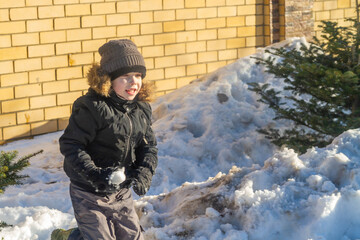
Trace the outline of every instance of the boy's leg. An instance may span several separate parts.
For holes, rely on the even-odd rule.
[[[99,196],[92,193],[86,191],[70,183],[70,194],[73,206],[75,218],[76,218],[79,229],[83,238],[91,240],[94,239],[105,239],[109,240],[116,239],[115,235],[114,228],[112,221],[106,216],[106,206],[109,200],[107,196]]]

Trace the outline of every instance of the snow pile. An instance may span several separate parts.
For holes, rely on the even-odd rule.
[[[239,60],[182,88],[160,98],[152,104],[154,119],[153,127],[158,139],[159,155],[159,164],[150,189],[147,196],[136,200],[136,206],[145,230],[146,239],[150,239],[239,240],[275,239],[280,240],[351,240],[360,239],[360,211],[357,207],[360,203],[359,147],[360,133],[358,129],[345,132],[325,148],[314,148],[300,156],[290,149],[278,149],[255,130],[265,126],[286,127],[290,122],[272,120],[274,113],[264,105],[258,102],[256,94],[248,90],[248,82],[268,83],[279,90],[283,88],[283,82],[265,73],[263,68],[255,63],[254,59],[247,57]],[[62,169],[63,158],[59,151],[58,140],[62,132],[37,136],[33,139],[13,142],[1,147],[2,151],[18,150],[20,156],[44,149],[43,153],[31,159],[31,165],[22,172],[30,176],[22,186],[10,186],[0,198],[0,219],[14,226],[1,230],[0,236],[7,240],[49,239],[53,228],[71,228],[76,226],[68,190],[69,181]],[[297,47],[305,39],[294,39],[281,43]],[[256,56],[265,56],[264,51],[260,49]],[[120,177],[112,180],[121,182]]]

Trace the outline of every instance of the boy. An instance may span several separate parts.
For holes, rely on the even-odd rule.
[[[87,94],[77,99],[74,103],[68,126],[60,138],[60,150],[64,157],[64,171],[70,179],[70,193],[78,228],[70,234],[69,239],[143,239],[142,231],[134,207],[130,187],[140,196],[144,195],[148,190],[157,164],[157,154],[156,139],[151,127],[151,109],[148,101],[148,88],[141,82],[147,73],[144,60],[133,41],[125,39],[109,41],[99,48],[99,53],[101,57],[100,65],[93,65],[87,76],[90,87]]]

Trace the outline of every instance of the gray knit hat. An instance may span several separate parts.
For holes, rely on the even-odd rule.
[[[126,39],[121,39],[117,40],[112,40],[106,43],[100,47],[98,51],[101,56],[100,65],[101,69],[107,73],[111,78],[113,80],[120,76],[130,72],[139,72],[142,74],[142,78],[144,78],[146,74],[146,69],[144,59],[138,50],[136,45],[130,40]]]

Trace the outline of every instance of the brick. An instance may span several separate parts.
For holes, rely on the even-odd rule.
[[[241,6],[238,6],[237,9],[237,14],[240,15],[252,15],[261,14],[255,10],[258,10],[256,9],[256,5],[245,5]]]
[[[248,56],[255,53],[256,52],[256,48],[255,47],[252,47],[248,48],[244,48],[238,49],[238,58],[240,58]]]
[[[324,1],[324,2],[323,6],[324,10],[332,10],[337,8],[338,6],[337,7],[337,2],[338,0],[336,1]]]
[[[215,62],[207,63],[207,72],[212,72],[220,68],[225,66],[226,64],[227,66],[227,62],[225,61],[217,61],[219,62]]]
[[[162,10],[162,0],[143,0],[141,1],[140,2],[140,11],[147,11],[158,10]]]
[[[57,18],[54,20],[55,26],[55,30],[71,29],[80,28],[80,17],[68,17],[64,18]],[[87,26],[82,26],[85,27]]]
[[[108,2],[104,3],[97,3],[91,4],[91,14],[94,15],[105,14],[109,14],[116,13],[115,4],[115,2]]]
[[[143,47],[142,52],[142,56],[143,54],[144,58],[149,57],[157,57],[164,56],[164,50],[163,46],[152,46],[150,47]]]
[[[58,121],[58,130],[63,130],[67,127],[69,120],[68,118],[62,118],[64,119],[60,119],[56,120]]]
[[[226,49],[226,40],[212,40],[207,42],[207,51],[219,50]]]
[[[23,137],[30,136],[30,125],[26,124],[24,125],[20,125],[3,128],[3,134],[4,140],[8,140],[12,139],[21,138]]]
[[[176,66],[176,58],[175,56],[171,56],[169,57],[163,57],[155,58],[155,68],[159,68],[172,67]]]
[[[251,26],[249,27],[239,27],[237,30],[237,36],[240,37],[255,36],[256,34],[256,28],[255,26]]]
[[[1,88],[0,89],[0,101],[13,99],[14,97],[14,92],[12,87],[7,88],[3,87]]]
[[[166,9],[183,9],[185,5],[184,4],[184,0],[163,0],[163,8]]]
[[[29,102],[27,98],[23,98],[25,99],[18,99],[6,101],[1,102],[2,106],[2,111],[3,113],[16,112],[29,109]]]
[[[71,54],[69,57],[69,65],[72,66],[88,64],[90,64],[94,62],[94,58],[92,53],[82,53],[78,54]]]
[[[165,80],[159,80],[155,82],[155,87],[157,90],[158,91],[163,91],[167,90],[176,89],[176,79],[169,79]]]
[[[12,42],[13,46],[27,46],[32,45],[39,44],[39,33],[26,33],[22,34],[12,34]]]
[[[90,15],[91,13],[90,4],[75,4],[71,5],[65,5],[65,15],[68,16],[81,16]]]
[[[4,36],[0,36],[0,48],[7,48],[11,46],[11,39],[10,35],[2,35]]]
[[[54,0],[54,5],[65,4],[65,5],[68,4],[75,4],[79,2],[78,0]]]
[[[236,16],[237,14],[237,8],[234,6],[228,6],[226,7],[219,7],[218,10],[218,17],[225,17]]]
[[[62,6],[58,5],[60,6],[48,6],[38,7],[39,17],[40,18],[47,18],[64,17],[65,15],[65,11],[64,6],[60,5]]]
[[[198,62],[201,63],[207,62],[218,61],[218,52],[216,51],[209,51],[207,52],[202,52],[198,54]]]
[[[31,124],[31,134],[34,135],[38,135],[46,133],[54,132],[58,130],[57,125],[57,121],[55,120],[50,120],[52,121],[47,121],[39,122]]]
[[[245,4],[245,0],[226,0],[226,5],[244,5]]]
[[[26,6],[39,6],[48,5],[52,5],[52,0],[26,0]]]
[[[343,9],[340,9],[336,10],[331,10],[330,13],[330,18],[331,20],[336,19],[343,19],[344,17],[344,11]]]
[[[172,32],[181,31],[185,30],[185,22],[183,21],[172,21],[168,22],[164,22],[164,32]]]
[[[197,62],[197,54],[195,53],[190,53],[192,54],[187,54],[179,55],[176,57],[177,61],[176,60],[178,67],[179,65],[183,65],[196,64]]]
[[[54,81],[55,79],[55,70],[53,69],[48,69],[50,70],[45,70],[35,71],[29,72],[29,83],[38,83],[50,81]]]
[[[147,75],[146,77],[149,81],[152,80],[164,79],[164,69],[152,69],[154,70],[149,70],[147,71]]]
[[[66,67],[68,64],[68,57],[66,56],[53,56],[51,57],[45,57],[42,59],[42,63],[43,69],[54,68],[62,67]]]
[[[15,98],[21,98],[25,97],[41,95],[42,91],[42,89],[41,84],[27,84],[29,85],[16,86],[15,89]]]
[[[24,84],[28,84],[28,74],[25,72],[21,73],[19,73],[2,75],[1,78],[1,87],[12,86]]]
[[[70,91],[72,91],[85,90],[89,88],[89,86],[87,82],[87,79],[85,78],[81,78],[83,79],[76,79],[70,80],[70,84],[69,82],[70,87]]]
[[[117,36],[119,37],[123,37],[139,35],[140,33],[140,25],[136,24],[135,25],[131,25],[119,26],[117,28]]]
[[[10,9],[10,17],[11,21],[22,20],[37,19],[38,15],[37,14],[37,8],[33,7],[28,7],[26,8],[16,8]]]
[[[28,71],[41,69],[41,59],[39,58],[33,58],[31,59],[27,59],[15,60],[14,64],[15,68],[15,72],[17,72]]]
[[[57,106],[59,107],[46,108],[45,111],[45,120],[49,120],[53,119],[69,117],[70,115],[70,106]]]
[[[166,44],[175,43],[176,41],[176,34],[174,33],[165,33],[163,34],[158,34],[154,36],[154,41],[155,45],[159,45]]]
[[[226,18],[214,18],[210,19],[206,19],[206,28],[221,28],[226,26]]]
[[[149,46],[154,44],[153,35],[145,35],[143,36],[136,36],[131,38],[134,43],[139,47],[145,46]]]
[[[226,1],[224,0],[206,0],[206,7],[209,7],[222,6],[226,5]]]
[[[117,12],[136,12],[140,10],[140,1],[135,1],[131,0],[129,1],[125,1],[117,2]]]
[[[356,17],[356,11],[353,10],[355,9],[344,9],[344,17],[347,18],[352,18]]]
[[[1,114],[0,117],[0,127],[2,127],[16,125],[16,114],[12,113],[13,114]]]
[[[25,1],[23,0],[12,1],[6,0],[0,0],[0,8],[7,8],[24,7],[25,5]]]
[[[146,58],[144,59],[145,63],[145,67],[146,65],[147,70],[156,68],[154,66],[154,58]]]
[[[179,67],[166,68],[165,71],[165,78],[169,78],[180,77],[186,76],[186,70],[185,66],[177,66]]]
[[[177,88],[180,88],[189,84],[194,80],[194,77],[190,76],[192,77],[188,77],[178,78],[176,80],[176,84]]]
[[[235,39],[230,39],[226,40],[226,45],[228,49],[233,48],[239,48],[244,47],[246,46],[245,39],[243,38],[233,38]]]
[[[66,32],[64,31],[52,31],[50,32],[40,32],[40,42],[44,44],[49,43],[63,42],[66,41]]]
[[[248,26],[255,26],[259,24],[262,24],[263,22],[260,16],[246,16],[245,19],[245,25]]]
[[[30,20],[26,22],[27,26],[27,32],[35,32],[52,31],[53,29],[53,19],[43,19],[41,20]]]
[[[115,26],[110,26],[112,27],[105,27],[93,28],[93,37],[94,39],[105,38],[113,38],[117,36],[116,31],[117,31]]]
[[[81,19],[81,25],[83,28],[86,27],[92,27],[105,26],[106,24],[106,20],[105,15],[98,15],[96,16],[83,16]]]
[[[210,40],[217,39],[217,30],[213,29],[211,30],[199,30],[198,33],[198,40]]]
[[[151,34],[162,33],[163,31],[162,27],[162,23],[150,23],[148,24],[141,24],[140,27],[141,33],[142,35],[147,34]]]
[[[65,92],[69,91],[69,85],[67,80],[65,80],[61,81],[49,82],[43,83],[43,94],[51,94],[56,93]]]
[[[176,20],[195,19],[197,18],[197,13],[196,9],[178,9],[180,10],[176,10]]]
[[[27,51],[26,47],[13,47],[11,48],[1,48],[0,51],[0,61],[6,60],[10,60],[27,58]]]
[[[205,29],[206,27],[206,21],[205,19],[201,19],[199,20],[186,20],[185,24],[186,28],[185,26],[186,31],[193,30]]]
[[[80,3],[91,3],[100,2],[104,2],[104,0],[80,0]]]
[[[206,6],[205,1],[206,0],[185,0],[185,8],[195,8],[204,7]]]
[[[219,51],[219,60],[228,60],[237,59],[237,49],[230,49],[228,50],[223,50]]]
[[[30,98],[30,107],[31,109],[35,109],[49,107],[56,106],[56,95],[46,95],[48,96],[44,96],[34,97]]]
[[[217,17],[217,8],[212,8],[209,7],[205,8],[198,8],[197,11],[197,18],[212,18]]]
[[[0,62],[0,74],[4,74],[11,73],[14,71],[13,66],[13,61],[2,61],[4,62]]]
[[[9,34],[18,33],[22,33],[26,31],[25,25],[25,21],[16,21],[14,22],[0,22],[0,34]]]
[[[183,43],[178,43],[180,44],[176,44],[166,45],[165,48],[165,55],[175,55],[182,54],[186,52],[186,45]]]
[[[196,31],[188,31],[184,32],[177,32],[176,35],[176,41],[179,42],[188,42],[195,41],[197,40],[197,36]]]
[[[130,14],[131,24],[144,23],[148,23],[153,22],[153,12],[133,12]]]
[[[94,40],[84,41],[82,43],[82,48],[83,52],[92,52],[97,51],[99,47],[106,43],[106,40],[102,39],[98,40]]]
[[[7,9],[0,9],[0,21],[9,21],[10,19],[9,14],[9,10]]]
[[[75,53],[81,52],[81,43],[79,40],[78,42],[74,42],[60,43],[56,44],[56,55],[60,55],[64,54]]]
[[[227,20],[227,27],[246,26],[245,25],[245,16],[239,16],[235,17],[228,17]]]
[[[176,20],[175,11],[176,10],[166,10],[162,11],[155,11],[154,14],[154,21],[156,22],[161,21],[159,22],[168,21],[172,21]]]
[[[121,25],[130,24],[130,15],[129,13],[123,14],[114,14],[106,15],[106,23],[108,26],[115,25]]]
[[[330,19],[330,12],[328,11],[319,11],[321,12],[316,12],[315,15],[315,21],[327,20]]]
[[[57,80],[68,79],[79,78],[83,77],[82,74],[82,67],[69,67],[65,68],[61,68],[56,70],[56,72]]]
[[[47,45],[43,45],[29,46],[28,49],[29,53],[29,57],[35,57],[46,56],[50,56],[55,54],[55,51],[54,44],[45,44]]]
[[[198,52],[206,51],[206,41],[200,41],[196,42],[192,42],[186,43],[186,51],[187,53]]]
[[[233,38],[237,37],[238,32],[236,28],[235,27],[233,28],[228,28],[218,29],[218,38],[220,39],[229,38]]]
[[[186,67],[187,76],[188,75],[198,75],[205,74],[207,72],[206,69],[206,64],[198,64],[194,65],[190,65]]]
[[[59,94],[57,96],[57,103],[58,105],[62,105],[73,104],[73,103],[78,97],[82,96],[82,91],[78,91],[74,92],[71,92]]]
[[[86,28],[84,29],[79,29],[67,30],[66,33],[66,37],[67,41],[75,41],[82,40],[91,39],[92,35],[91,29]]]

